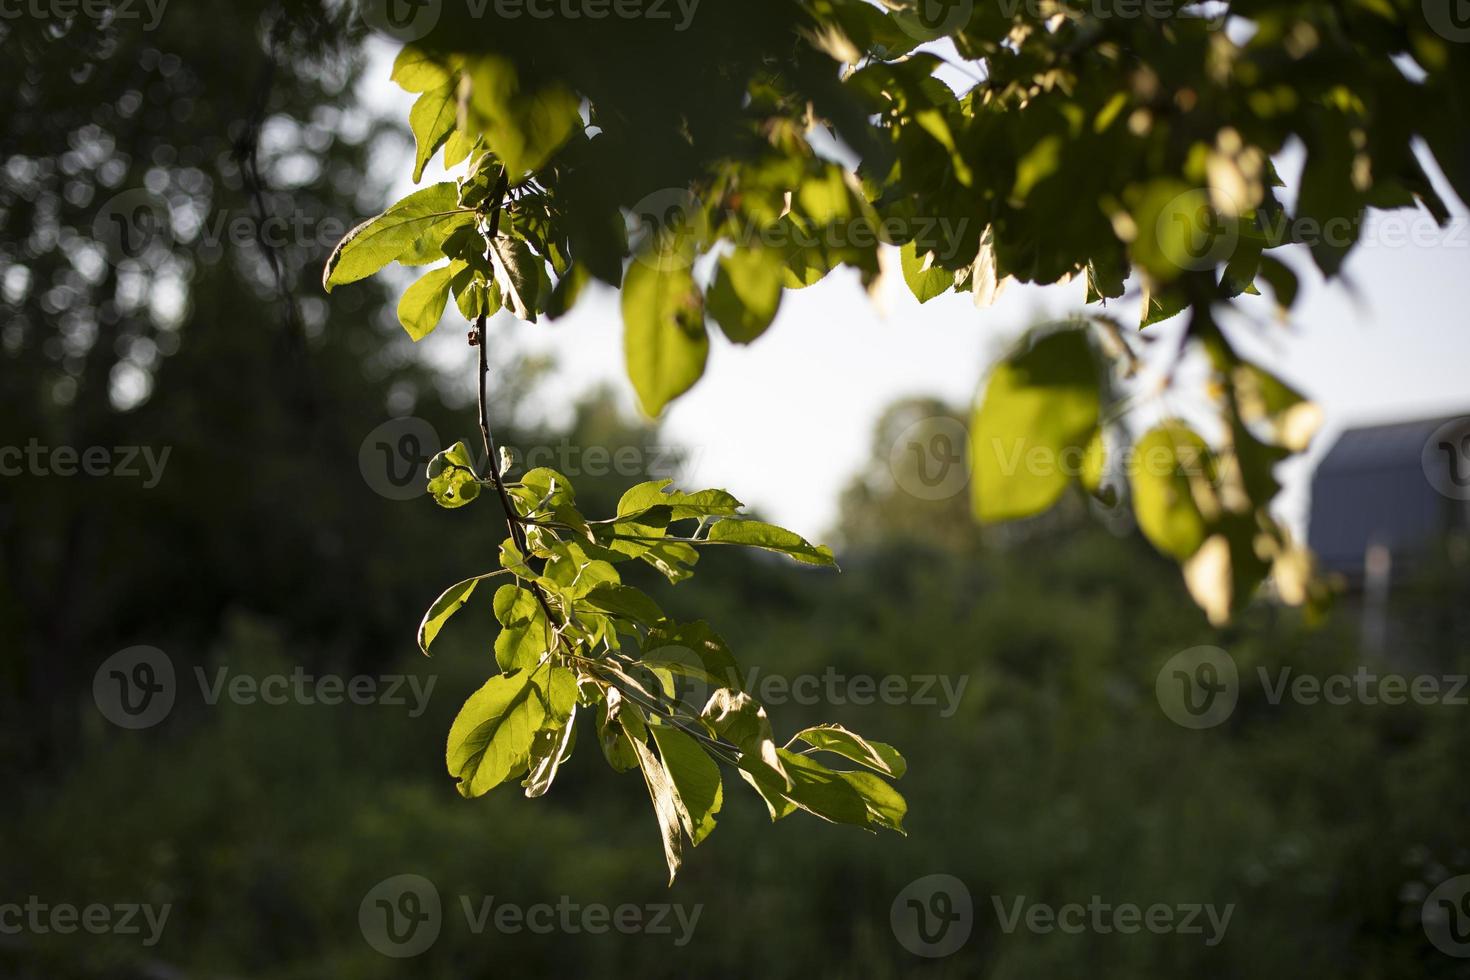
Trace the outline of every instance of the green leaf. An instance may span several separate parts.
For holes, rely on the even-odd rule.
[[[803,741],[816,750],[834,753],[872,769],[892,778],[900,778],[906,773],[906,762],[900,753],[893,747],[884,743],[868,740],[838,725],[823,725],[799,731],[787,745],[788,750],[798,740]]]
[[[573,263],[558,280],[546,305],[546,314],[553,319],[557,319],[570,312],[591,280],[591,275],[586,266],[580,263]]]
[[[431,91],[449,83],[451,73],[427,52],[413,45],[405,45],[398,53],[391,71],[391,79],[406,91],[419,93]]]
[[[911,241],[903,246],[900,251],[901,266],[904,278],[911,291],[921,304],[949,290],[955,283],[955,272],[937,266],[926,266],[926,262],[932,262],[933,254],[929,252],[919,255],[916,243]]]
[[[1122,297],[1125,292],[1126,266],[1118,255],[1106,251],[1096,255],[1086,266],[1086,303],[1092,303],[1107,299]]]
[[[1042,138],[1030,146],[1017,162],[1015,183],[1011,193],[1012,200],[1018,203],[1026,200],[1032,190],[1043,181],[1057,172],[1060,166],[1063,144],[1061,136],[1053,134]]]
[[[973,507],[979,519],[986,523],[1029,516],[1049,508],[1060,497],[1070,480],[1068,463],[1074,459],[1080,464],[1099,422],[1099,388],[1091,349],[1082,330],[1066,330],[1039,339],[1029,350],[996,366],[971,426],[971,442]]]
[[[455,129],[444,145],[444,165],[446,169],[452,169],[465,161],[481,145],[481,140],[478,135]]]
[[[397,307],[398,319],[413,341],[418,342],[430,334],[437,326],[442,318],[448,300],[451,281],[458,272],[455,262],[445,266],[431,270],[406,289]]]
[[[1130,246],[1132,261],[1146,271],[1153,282],[1162,286],[1170,283],[1187,271],[1209,269],[1227,260],[1238,238],[1239,221],[1216,213],[1207,191],[1192,186],[1176,178],[1161,178],[1130,188],[1126,196],[1136,235]]]
[[[1262,256],[1262,239],[1252,237],[1242,239],[1230,257],[1222,273],[1221,289],[1225,296],[1232,298],[1243,293],[1258,295],[1259,291],[1254,285]]]
[[[1288,309],[1294,304],[1299,288],[1299,279],[1291,269],[1274,256],[1262,256],[1259,274],[1271,287],[1278,307]]]
[[[480,155],[464,177],[459,182],[459,202],[464,207],[477,209],[489,203],[504,173],[504,169],[494,155],[488,152]],[[500,228],[504,230],[510,226],[511,222],[508,214],[502,212]],[[476,233],[474,239],[480,251],[484,249],[483,238]]]
[[[1240,409],[1241,421],[1248,423],[1265,423],[1275,443],[1292,452],[1304,452],[1323,422],[1323,414],[1320,407],[1264,369],[1247,362],[1241,362],[1232,370],[1231,375]]]
[[[357,281],[372,275],[397,259],[412,264],[422,264],[440,257],[439,245],[455,228],[473,222],[473,213],[458,207],[456,185],[452,182],[442,182],[425,188],[399,201],[382,214],[362,223],[350,231],[335,248],[326,265],[323,278],[324,289],[329,292],[336,286]]]
[[[513,539],[507,537],[500,546],[500,562],[502,567],[521,578],[532,579],[536,577],[535,573],[526,562],[526,557],[520,550]]]
[[[689,578],[692,574],[691,567],[697,563],[699,555],[694,547],[686,543],[674,541],[640,541],[609,538],[608,547],[612,550],[641,560],[652,566],[674,584]],[[626,526],[618,523],[617,527],[621,532]]]
[[[449,774],[459,780],[459,792],[467,798],[478,797],[526,768],[536,732],[541,729],[548,716],[545,694],[534,681],[531,672],[522,671],[511,675],[503,674],[493,677],[466,701],[452,725],[447,742],[446,761]]]
[[[790,778],[790,785],[785,787],[760,766],[749,767],[743,759],[740,770],[742,776],[765,799],[774,821],[799,808],[830,822],[857,826],[868,830],[889,829],[902,833],[902,820],[906,813],[906,804],[901,795],[880,778],[869,773],[834,771],[806,756],[783,749],[778,754]]]
[[[708,296],[708,310],[728,339],[737,344],[749,344],[763,334],[773,321],[781,302],[784,261],[780,253],[764,248],[745,249],[741,248],[720,260],[716,276]]]
[[[539,602],[531,591],[514,585],[505,585],[496,591],[493,604],[496,618],[503,626],[494,643],[496,659],[502,671],[534,668],[550,648],[552,641],[551,626]]]
[[[457,232],[464,230],[473,230],[475,215],[466,209],[450,214],[432,223],[421,232],[396,259],[400,264],[410,266],[431,264],[445,257],[445,243]]]
[[[706,540],[711,541],[752,546],[785,554],[802,563],[829,566],[836,565],[831,549],[825,546],[815,546],[793,532],[765,522],[736,518],[727,518],[711,525]]]
[[[783,788],[789,788],[790,781],[773,738],[770,723],[764,708],[748,694],[725,687],[716,689],[701,713],[701,719],[718,737],[737,746],[742,754],[741,767],[751,772],[761,774]]]
[[[867,813],[869,829],[886,829],[905,834],[902,822],[907,813],[907,804],[903,796],[884,780],[870,773],[860,772],[840,772],[840,777],[854,789],[863,800]]]
[[[478,497],[480,489],[469,450],[461,440],[453,446],[435,455],[428,465],[428,491],[441,507],[452,509],[466,505]]]
[[[702,376],[709,350],[709,341],[704,322],[703,300],[689,268],[650,260],[632,262],[625,275],[621,303],[625,332],[624,339],[627,370],[646,415],[657,416],[671,400],[688,390]]]
[[[493,601],[493,610],[497,621],[504,627],[526,624],[542,612],[541,608],[534,594],[530,590],[514,584],[507,584],[497,589]]]
[[[514,493],[534,511],[542,508],[573,504],[575,500],[575,492],[570,480],[563,474],[549,467],[537,467],[526,472],[519,481]]]
[[[560,768],[570,757],[575,745],[575,706],[570,719],[563,725],[557,728],[543,728],[534,736],[528,764],[528,775],[522,784],[527,798],[538,798],[548,791]]]
[[[586,602],[602,610],[647,626],[655,625],[666,618],[660,607],[644,592],[634,587],[618,584],[602,584],[590,591],[585,598]]]
[[[576,707],[578,696],[578,683],[576,674],[568,668],[557,666],[550,669],[549,678],[544,670],[536,672],[538,677],[543,678],[540,690],[544,696],[548,720],[554,725],[560,726],[569,722]]]
[[[492,577],[496,572],[464,580],[451,586],[440,595],[426,612],[420,625],[418,633],[418,643],[421,650],[425,655],[429,654],[430,646],[447,621],[464,606],[480,581]]]
[[[494,262],[496,279],[503,301],[517,318],[532,322],[536,321],[541,279],[545,274],[543,260],[534,254],[524,241],[501,235],[492,242],[491,253]]]
[[[1270,570],[1271,564],[1262,557],[1256,546],[1261,531],[1254,514],[1226,514],[1220,524],[1221,530],[1211,533],[1193,555],[1182,563],[1184,578],[1192,597],[1206,613],[1212,625],[1219,627],[1227,624],[1233,612],[1245,606]]]
[[[466,321],[475,322],[481,314],[487,317],[495,314],[501,307],[501,296],[498,286],[486,280],[477,270],[467,267],[457,273],[451,281],[451,289],[455,297],[457,307]]]
[[[616,584],[620,581],[617,571],[608,562],[598,559],[590,559],[580,545],[574,542],[555,544],[550,550],[551,555],[540,580],[571,601],[585,597],[601,585]]]
[[[617,509],[618,518],[636,518],[649,521],[651,512],[667,506],[668,512],[665,521],[669,523],[688,519],[737,515],[744,505],[725,490],[710,489],[689,493],[666,490],[674,483],[670,478],[639,483],[626,491],[620,499]]]
[[[646,727],[638,708],[624,698],[615,687],[606,691],[606,699],[598,707],[597,725],[600,743],[608,763],[615,771],[624,772],[638,766],[638,756],[633,746],[634,741],[646,738]]]
[[[661,625],[650,629],[642,645],[642,661],[645,665],[669,670],[715,688],[741,689],[742,683],[735,659],[722,638],[703,621],[690,623]]]
[[[698,846],[716,827],[715,817],[721,809],[723,801],[722,781],[717,764],[697,741],[682,731],[669,725],[653,725],[651,731],[664,765],[673,785],[676,808],[681,822],[693,845]]]
[[[1140,329],[1168,320],[1189,308],[1188,294],[1176,285],[1163,287],[1145,284],[1142,293],[1142,318],[1140,324]]]
[[[1135,446],[1132,471],[1133,507],[1141,531],[1155,547],[1181,561],[1195,554],[1207,536],[1209,523],[1201,510],[1196,490],[1211,495],[1210,456],[1204,440],[1180,422],[1165,422],[1147,433]]]
[[[636,754],[648,788],[659,824],[663,846],[670,874],[668,884],[672,884],[682,863],[681,817],[676,788],[670,775],[660,758],[639,738],[631,738],[631,744]]]
[[[581,124],[580,100],[569,90],[557,84],[523,94],[513,65],[507,59],[487,57],[480,60],[472,72],[471,105],[487,144],[505,166],[514,184],[526,173],[540,170]]]
[[[424,93],[415,102],[410,111],[409,118],[410,128],[415,138],[416,151],[413,175],[414,182],[418,183],[428,162],[455,130],[458,116],[457,83],[447,81],[443,86]]]

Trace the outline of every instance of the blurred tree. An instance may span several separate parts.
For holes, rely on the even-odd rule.
[[[360,444],[388,416],[415,411],[446,432],[451,424],[434,378],[394,347],[385,291],[369,289],[330,305],[302,290],[362,200],[386,190],[367,170],[381,127],[347,102],[358,68],[343,32],[346,17],[306,3],[260,9],[210,1],[170,8],[151,33],[131,21],[21,17],[0,20],[0,85],[9,97],[0,140],[0,380],[7,411],[0,418],[0,445],[43,450],[4,478],[0,504],[0,614],[8,635],[0,661],[0,708],[7,754],[39,764],[68,742],[94,666],[122,646],[142,642],[168,646],[184,665],[199,659],[227,609],[244,608],[288,622],[315,662],[386,655],[431,588],[399,573],[406,546],[435,526],[432,506],[404,506],[375,495],[356,467]],[[94,446],[109,452],[102,475],[61,476]]]

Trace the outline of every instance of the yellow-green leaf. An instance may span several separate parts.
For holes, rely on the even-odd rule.
[[[409,118],[410,128],[415,138],[416,152],[413,179],[416,184],[422,177],[423,171],[428,162],[455,130],[458,112],[457,87],[454,83],[447,83],[440,87],[422,94],[415,102],[410,111]]]
[[[456,183],[442,182],[422,189],[396,203],[383,213],[354,227],[335,248],[324,269],[323,286],[329,293],[335,286],[358,281],[374,274],[395,260],[421,265],[443,255],[438,247],[454,228],[473,221],[473,212],[459,208]]]
[[[675,807],[681,822],[692,843],[697,846],[714,830],[723,799],[722,781],[717,764],[692,737],[669,725],[652,725],[651,730],[665,768],[673,784]]]
[[[721,259],[715,279],[708,296],[708,310],[726,335],[733,343],[748,344],[763,334],[773,321],[781,302],[784,273],[784,260],[781,253],[767,248],[741,248]]]
[[[621,303],[625,330],[624,339],[627,370],[646,414],[656,417],[672,399],[688,390],[703,373],[709,350],[709,341],[704,322],[702,297],[689,269],[677,264],[650,261],[633,261],[625,275]]]
[[[1099,394],[1096,370],[1090,346],[1082,330],[1067,330],[1041,338],[1029,350],[996,366],[971,426],[972,486],[974,511],[983,523],[1031,516],[1052,506],[1072,479],[1081,472],[1099,420]]]
[[[456,262],[431,270],[406,289],[397,307],[398,319],[413,341],[420,341],[436,328],[441,319],[448,301],[451,281],[458,271]]]
[[[1201,495],[1209,495],[1211,483],[1209,450],[1203,439],[1180,422],[1166,422],[1148,432],[1136,445],[1131,470],[1133,508],[1140,530],[1161,551],[1183,561],[1196,553],[1207,536],[1209,523],[1200,506]]]

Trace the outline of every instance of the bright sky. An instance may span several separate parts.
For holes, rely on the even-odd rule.
[[[715,328],[706,376],[666,412],[659,442],[683,443],[694,454],[680,484],[725,487],[772,519],[810,537],[823,535],[836,517],[837,494],[870,456],[873,425],[888,405],[905,396],[930,395],[969,405],[991,364],[1028,325],[1082,309],[1082,286],[1010,287],[993,308],[975,309],[969,294],[941,296],[920,307],[894,269],[872,302],[850,270],[838,270],[812,288],[787,292],[776,322],[764,336],[745,349],[727,343]],[[1288,323],[1278,323],[1270,299],[1246,297],[1233,336],[1239,347],[1320,402],[1328,420],[1309,457],[1318,458],[1344,425],[1470,411],[1470,218],[1436,171],[1436,185],[1455,213],[1450,227],[1439,230],[1426,213],[1397,212],[1371,217],[1341,279],[1326,285],[1297,246],[1275,251],[1302,276],[1302,292]],[[494,329],[523,351],[553,356],[558,366],[532,399],[545,416],[558,419],[577,393],[605,382],[621,394],[630,412],[637,410],[624,370],[617,294],[601,287],[561,321],[531,325],[500,314]],[[411,99],[386,80],[389,52],[386,45],[369,71],[363,100],[375,110],[405,120]],[[1305,467],[1288,468],[1281,514],[1299,526],[1306,511]],[[463,337],[459,333],[423,350],[434,363],[463,364]],[[1301,159],[1290,152],[1277,162],[1283,179],[1292,185]],[[1138,304],[1124,300],[1109,311],[1132,323]],[[1161,326],[1170,333],[1182,327],[1183,316]]]

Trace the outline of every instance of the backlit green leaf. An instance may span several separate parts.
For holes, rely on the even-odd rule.
[[[932,262],[932,253],[919,254],[916,243],[910,242],[901,247],[900,253],[901,265],[905,280],[913,294],[921,304],[951,289],[955,283],[955,275],[953,271],[932,265],[926,267],[926,262]]]
[[[452,182],[442,182],[425,188],[399,201],[382,214],[359,225],[350,231],[335,248],[326,265],[323,278],[324,288],[329,292],[336,286],[360,280],[374,274],[396,259],[415,264],[422,264],[441,256],[439,245],[454,228],[473,221],[473,214],[459,207],[456,185]]]
[[[474,464],[467,447],[461,441],[435,455],[428,465],[428,491],[441,507],[452,509],[464,506],[477,498],[481,488],[476,479]]]
[[[413,177],[415,184],[419,181],[428,162],[454,131],[458,114],[457,84],[448,82],[442,86],[426,92],[417,99],[410,111],[409,120],[410,128],[415,138],[416,150]]]
[[[784,262],[781,254],[771,249],[759,248],[749,249],[743,248],[721,258],[714,282],[708,296],[708,311],[731,342],[747,345],[763,334],[773,321],[781,301]]]
[[[1147,433],[1135,446],[1131,474],[1134,512],[1141,532],[1160,550],[1182,561],[1197,551],[1207,535],[1208,521],[1200,507],[1200,494],[1207,494],[1212,483],[1209,453],[1204,440],[1181,423],[1166,422]]]
[[[830,548],[812,544],[793,532],[765,522],[735,518],[719,520],[709,528],[707,541],[746,545],[783,553],[802,563],[817,565],[835,566],[835,560]]]
[[[446,760],[449,774],[459,780],[458,790],[467,798],[479,797],[507,779],[525,770],[535,735],[547,719],[546,695],[534,680],[531,672],[522,671],[511,675],[502,674],[493,677],[467,700],[453,724],[448,737]]]
[[[483,575],[456,583],[444,591],[426,612],[418,630],[418,644],[423,654],[428,655],[431,645],[446,622],[465,605],[479,582],[492,576]]]
[[[445,266],[431,270],[406,289],[398,304],[397,311],[398,319],[413,341],[420,341],[435,329],[442,318],[448,300],[451,281],[458,272],[455,262]]]
[[[512,63],[502,58],[488,57],[480,60],[472,72],[471,105],[486,142],[516,182],[523,174],[541,169],[555,152],[581,124],[580,103],[576,95],[562,86],[554,85],[531,91],[523,91]]]
[[[717,815],[723,803],[722,781],[717,764],[694,738],[668,724],[651,726],[651,732],[674,788],[676,808],[685,831],[697,847],[715,828]]]
[[[681,815],[674,782],[659,756],[654,753],[641,738],[629,738],[638,759],[659,823],[662,842],[669,871],[669,884],[672,884],[682,863]]]
[[[681,266],[664,267],[652,261],[634,261],[627,271],[623,286],[621,304],[625,331],[624,340],[627,370],[645,412],[656,417],[672,399],[688,390],[703,373],[710,345],[704,322],[703,300],[690,270]]]
[[[839,755],[893,778],[902,777],[906,771],[906,762],[900,753],[889,744],[868,740],[838,725],[824,725],[806,729],[796,734],[786,747],[790,749],[797,740],[805,742],[814,749]]]
[[[1099,391],[1092,351],[1082,330],[1067,330],[1041,338],[1030,349],[995,367],[971,427],[972,488],[974,509],[981,522],[992,522],[1029,516],[1045,510],[1058,500],[1071,479],[1071,470],[1081,466],[1099,419]]]

